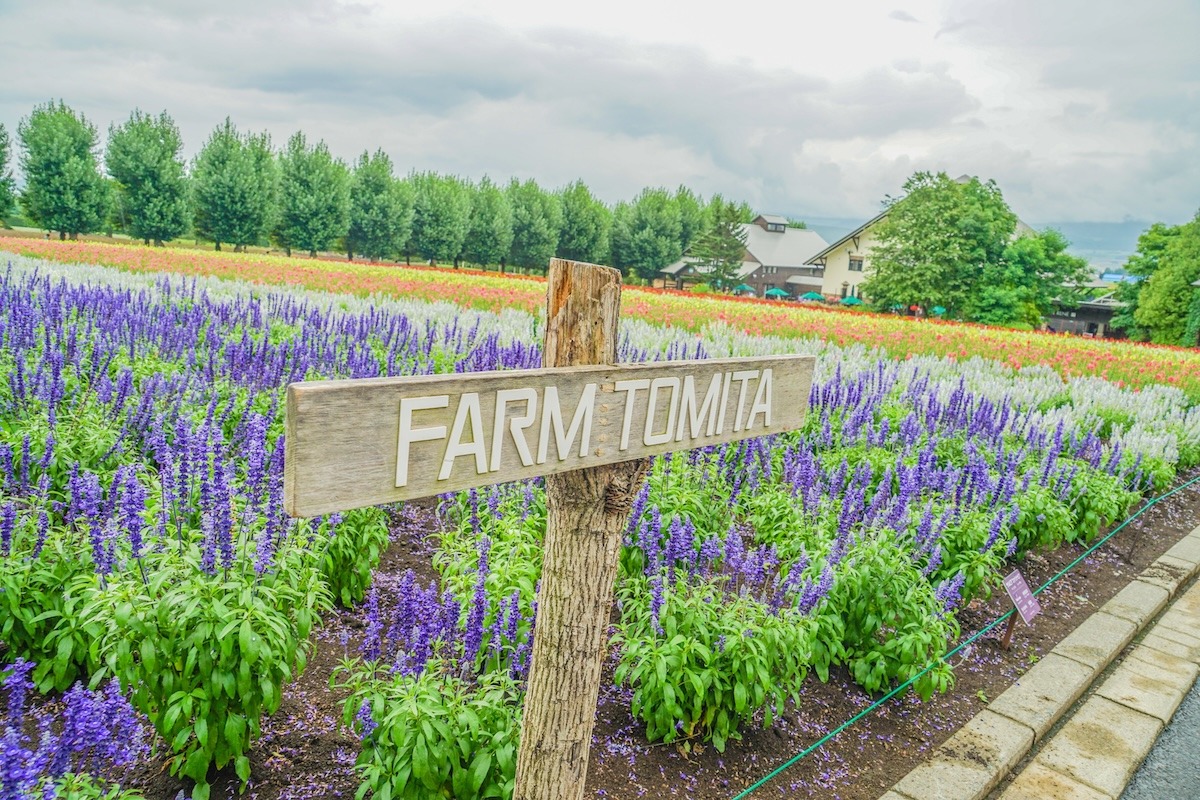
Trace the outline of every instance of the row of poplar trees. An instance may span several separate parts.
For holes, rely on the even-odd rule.
[[[17,200],[26,219],[65,238],[102,230],[115,230],[158,245],[186,234],[237,250],[269,242],[289,252],[339,252],[371,259],[544,268],[552,256],[609,264],[646,279],[713,237],[724,219],[751,220],[750,207],[715,196],[706,202],[690,189],[646,188],[633,200],[610,207],[596,198],[581,180],[552,193],[531,180],[500,185],[485,177],[477,182],[431,172],[412,172],[400,179],[384,151],[364,152],[352,166],[333,156],[323,141],[313,143],[298,132],[276,153],[268,134],[241,133],[228,119],[216,128],[191,163],[185,162],[179,129],[167,112],[154,116],[135,110],[124,124],[110,126],[102,157],[95,126],[61,101],[38,106],[17,127],[18,162],[25,186],[16,193],[9,163],[11,149],[6,131],[0,125],[0,220]]]

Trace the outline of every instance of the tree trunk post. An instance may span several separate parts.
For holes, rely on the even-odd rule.
[[[514,800],[577,800],[583,793],[606,645],[619,550],[631,505],[644,477],[648,461],[640,460],[569,472],[546,478],[548,513],[536,627],[518,753]],[[557,367],[616,363],[621,283],[620,273],[614,269],[553,258],[548,271],[547,315],[543,367]]]

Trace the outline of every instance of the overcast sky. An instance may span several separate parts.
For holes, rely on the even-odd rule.
[[[351,2],[320,0],[36,0],[0,0],[0,121],[12,133],[36,103],[61,98],[105,131],[136,108],[170,112],[182,130],[189,159],[226,115],[242,130],[269,130],[277,146],[298,129],[350,161],[365,149],[384,148],[401,171],[429,169],[477,178],[533,177],[550,188],[581,178],[608,202],[631,197],[644,186],[687,184],[706,196],[718,191],[772,213],[866,218],[918,168],[995,178],[1016,213],[1030,221],[1187,220],[1200,208],[1200,3],[1196,0],[851,0],[762,0],[742,4],[651,0]]]

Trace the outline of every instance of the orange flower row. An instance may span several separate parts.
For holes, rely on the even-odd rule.
[[[1200,353],[1194,350],[1006,329],[759,300],[629,287],[624,296],[623,315],[697,331],[707,323],[720,321],[749,334],[818,338],[842,345],[861,344],[882,349],[897,359],[924,353],[961,359],[979,355],[1016,367],[1046,364],[1065,376],[1096,375],[1133,388],[1159,382],[1180,387],[1192,398],[1200,401]],[[0,238],[0,249],[59,262],[100,264],[138,272],[161,272],[211,276],[263,284],[294,285],[310,289],[364,295],[372,294],[456,303],[465,307],[494,311],[515,308],[536,313],[545,303],[543,279],[467,270],[345,262],[80,241]]]

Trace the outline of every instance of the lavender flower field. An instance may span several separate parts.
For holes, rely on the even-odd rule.
[[[313,630],[332,607],[366,604],[368,624],[361,652],[336,670],[346,723],[361,736],[361,792],[378,798],[509,797],[513,781],[523,683],[529,664],[546,509],[538,481],[441,496],[433,584],[409,574],[388,597],[371,584],[395,509],[377,508],[295,522],[282,513],[283,389],[290,381],[539,367],[541,321],[523,312],[465,312],[455,306],[302,292],[213,280],[132,275],[101,267],[12,258],[0,280],[0,667],[8,706],[0,725],[0,799],[116,797],[122,770],[131,760],[152,761],[195,783],[191,797],[206,800],[212,769],[231,766],[243,782],[251,778],[247,751],[310,655]],[[750,726],[770,725],[811,673],[822,680],[841,667],[866,691],[877,692],[918,676],[912,688],[924,698],[951,688],[955,674],[941,656],[960,634],[955,610],[974,597],[989,595],[1025,553],[1091,540],[1142,496],[1170,485],[1178,470],[1200,464],[1200,414],[1178,389],[1157,385],[1135,393],[1098,379],[1064,379],[1048,368],[919,356],[902,361],[809,339],[753,337],[716,325],[696,334],[629,321],[619,355],[624,361],[810,353],[819,356],[808,421],[800,432],[658,458],[636,500],[621,557],[612,645],[616,675],[648,740],[724,748]],[[26,695],[65,692],[61,718],[27,718]],[[118,718],[128,747],[109,746],[88,732]],[[134,710],[155,749],[143,753]]]

